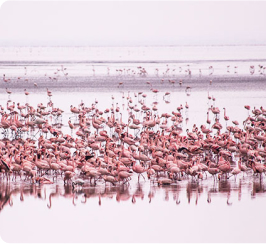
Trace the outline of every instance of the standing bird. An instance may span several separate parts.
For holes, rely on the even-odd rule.
[[[214,71],[214,70],[213,66],[209,66],[209,75],[212,75]]]
[[[227,109],[223,108],[224,110],[224,120],[227,122],[229,120],[229,116],[226,115],[226,110]]]
[[[236,177],[240,172],[241,174],[241,168],[240,170],[239,163],[231,172],[232,175],[234,175],[235,179],[236,182]]]
[[[207,124],[209,124],[210,126],[211,120],[209,118],[209,112],[207,112],[207,122],[206,120]]]
[[[132,170],[133,169],[134,172],[138,174],[138,183],[139,181],[140,174],[144,179],[145,181],[145,177],[141,174],[147,171],[145,168],[140,165],[135,165],[135,161],[133,164]]]
[[[6,91],[8,95],[8,100],[10,100],[10,94],[11,96],[12,92],[6,88]]]
[[[3,81],[6,82],[10,81],[10,79],[6,79],[5,76],[5,74],[3,74]]]
[[[244,108],[247,109],[248,113],[249,116],[250,105],[249,107],[249,105],[245,105]]]
[[[29,92],[25,89],[24,88],[24,92],[27,97],[29,94]]]

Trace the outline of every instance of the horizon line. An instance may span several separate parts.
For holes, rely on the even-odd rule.
[[[95,47],[139,47],[206,47],[229,46],[266,46],[266,44],[181,44],[177,45],[98,45],[100,46],[94,45],[61,45],[63,46],[57,45],[31,45],[11,46],[4,46],[0,45],[0,48],[25,48],[25,47],[29,48],[44,47],[42,48],[49,47],[60,47],[71,48],[76,47],[74,48]]]

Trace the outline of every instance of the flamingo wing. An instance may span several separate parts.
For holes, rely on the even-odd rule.
[[[5,166],[8,171],[10,171],[10,167],[1,159],[2,164]]]

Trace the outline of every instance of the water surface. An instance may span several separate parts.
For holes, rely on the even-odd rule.
[[[96,100],[98,109],[103,111],[113,105],[122,108],[116,116],[127,122],[128,117],[126,96],[131,96],[134,104],[138,104],[138,92],[147,93],[146,104],[151,107],[157,101],[159,113],[176,111],[177,106],[189,104],[189,109],[182,112],[184,120],[182,124],[183,132],[195,125],[206,124],[206,114],[211,104],[225,109],[231,121],[226,124],[221,113],[221,122],[224,128],[232,124],[232,120],[239,120],[241,129],[248,114],[243,106],[248,104],[252,108],[266,105],[266,77],[259,65],[266,65],[263,53],[266,47],[179,47],[147,48],[93,48],[75,49],[33,48],[29,50],[25,48],[10,50],[2,48],[0,67],[0,74],[5,74],[9,82],[0,82],[0,104],[5,106],[9,98],[13,102],[28,103],[35,107],[40,103],[47,104],[49,100],[45,88],[51,89],[54,106],[64,110],[62,118],[62,132],[71,134],[67,122],[71,116],[70,105],[78,106],[81,101],[90,107]],[[52,185],[31,184],[19,179],[9,182],[1,180],[0,205],[0,233],[3,240],[9,242],[166,242],[266,242],[263,235],[266,213],[263,209],[265,204],[265,175],[260,179],[249,172],[247,176],[239,175],[235,181],[234,176],[227,180],[216,181],[210,176],[202,181],[195,181],[190,178],[179,181],[169,186],[159,186],[141,178],[140,184],[135,177],[128,186],[111,186],[100,181],[93,187],[86,181],[84,187],[74,188],[70,185],[64,185],[61,178]],[[250,65],[255,65],[255,74],[250,74]],[[165,100],[163,94],[169,90],[172,94]],[[151,88],[159,89],[159,94],[153,95]],[[27,98],[24,94],[24,87],[31,93]],[[8,98],[5,88],[11,89],[12,93]],[[208,93],[216,99],[208,101]],[[210,66],[214,67],[213,74],[210,74]],[[143,68],[146,70],[145,75],[139,71]],[[175,79],[175,83],[168,82]]]

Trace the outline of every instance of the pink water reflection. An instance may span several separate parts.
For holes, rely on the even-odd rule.
[[[73,189],[71,185],[56,184],[47,186],[15,183],[1,185],[1,206],[0,221],[1,237],[8,242],[163,242],[242,242],[246,241],[253,242],[261,242],[264,238],[260,236],[254,236],[251,229],[255,228],[263,231],[263,220],[266,214],[262,211],[265,201],[266,184],[251,175],[247,179],[230,180],[215,182],[211,179],[201,182],[186,181],[169,186],[159,186],[144,182],[137,184],[133,183],[129,186],[102,186],[92,187],[87,185]],[[14,220],[18,220],[19,226],[16,226],[16,235],[14,235]],[[241,236],[236,230],[241,229]],[[191,235],[191,231],[197,234]]]

